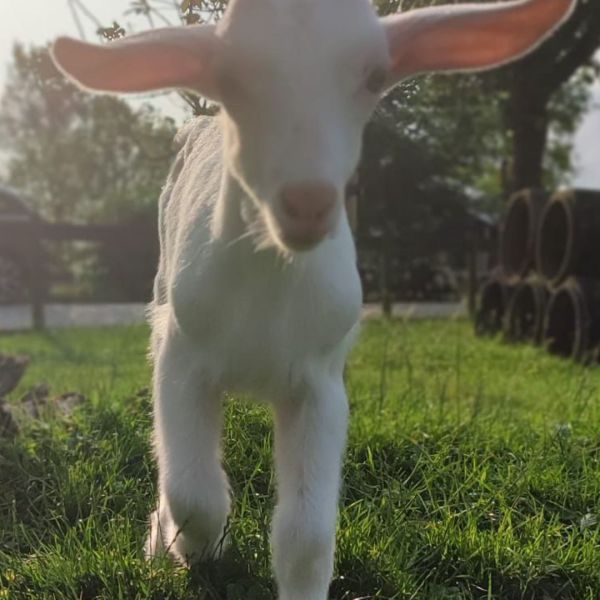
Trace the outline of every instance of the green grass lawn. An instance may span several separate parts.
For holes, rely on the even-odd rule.
[[[331,590],[332,599],[482,599],[597,600],[600,595],[600,368],[585,369],[528,347],[510,347],[497,340],[476,339],[465,322],[371,323],[366,325],[347,372],[352,418],[339,525],[336,573]],[[226,461],[236,499],[230,525],[231,545],[222,561],[188,570],[163,562],[146,563],[141,556],[147,517],[156,497],[155,468],[149,448],[151,402],[147,391],[150,373],[146,360],[147,330],[142,327],[19,335],[0,338],[0,351],[27,353],[33,361],[25,380],[10,398],[15,402],[31,385],[46,381],[55,393],[82,391],[89,400],[69,417],[55,417],[27,424],[16,442],[0,442],[0,599],[183,599],[254,600],[275,598],[270,571],[268,535],[274,492],[271,458],[271,420],[267,409],[234,400],[229,402],[226,436]]]

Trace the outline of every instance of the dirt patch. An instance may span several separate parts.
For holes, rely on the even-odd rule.
[[[16,356],[0,354],[0,439],[12,439],[20,432],[20,423],[27,419],[39,420],[57,413],[63,416],[69,416],[75,409],[87,399],[81,394],[74,391],[57,396],[52,396],[50,387],[44,382],[33,387],[22,397],[18,403],[7,403],[6,395],[15,390],[25,373],[30,361],[27,356]]]

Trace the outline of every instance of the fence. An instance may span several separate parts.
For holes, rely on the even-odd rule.
[[[476,290],[481,273],[486,271],[496,246],[495,227],[478,217],[466,213],[443,225],[435,236],[422,236],[418,247],[409,248],[383,224],[381,231],[357,237],[358,265],[367,302],[381,302],[384,314],[391,314],[392,301],[416,302],[456,300],[456,295],[467,292],[470,310],[474,306]],[[51,299],[51,289],[56,288],[57,274],[51,263],[53,244],[84,242],[98,244],[103,264],[109,271],[111,284],[123,292],[118,302],[145,302],[149,300],[159,252],[155,219],[117,224],[93,224],[49,223],[32,214],[21,203],[17,210],[0,212],[0,255],[9,256],[19,267],[31,306],[34,329],[44,329],[44,307]],[[447,259],[445,268],[441,268],[434,257],[444,253]],[[451,275],[458,274],[462,283],[457,286]],[[13,194],[12,201],[19,203],[18,198]],[[0,200],[4,197],[0,188]]]
[[[158,255],[158,238],[155,224],[151,222],[137,222],[133,223],[81,225],[62,223],[48,223],[39,219],[9,215],[0,219],[0,252],[10,257],[18,266],[28,293],[28,298],[32,308],[32,320],[35,329],[44,329],[44,306],[48,301],[50,286],[48,243],[81,241],[98,243],[102,249],[103,256],[110,266],[112,279],[130,294],[138,294],[140,300],[149,298],[153,273],[156,267]]]

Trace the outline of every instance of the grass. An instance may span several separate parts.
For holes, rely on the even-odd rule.
[[[600,432],[600,369],[586,369],[525,346],[509,347],[497,340],[476,339],[465,322],[369,322],[351,358],[347,375],[352,419],[339,526],[336,574],[330,593],[333,600],[362,598],[444,600],[476,599],[595,600],[600,598]],[[147,331],[142,327],[86,331],[82,330],[0,337],[0,351],[27,353],[33,364],[12,401],[37,382],[48,381],[54,392],[83,391],[89,401],[68,418],[58,416],[27,424],[16,442],[0,444],[0,599],[154,599],[255,600],[275,598],[269,560],[268,530],[275,491],[271,467],[271,427],[269,411],[239,401],[229,401],[226,434],[226,461],[235,495],[230,548],[222,561],[185,570],[165,562],[145,563],[141,555],[147,516],[155,500],[155,470],[149,444],[151,402],[147,390],[150,372],[145,360]]]

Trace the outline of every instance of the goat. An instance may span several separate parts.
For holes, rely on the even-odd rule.
[[[423,8],[378,19],[369,0],[232,0],[220,23],[161,29],[133,35],[104,46],[59,37],[51,50],[58,68],[84,89],[117,93],[184,87],[221,104],[219,117],[193,120],[179,135],[180,148],[160,200],[161,255],[150,312],[152,328],[151,352],[154,360],[155,445],[159,471],[159,504],[152,516],[146,552],[149,557],[167,552],[180,562],[191,563],[216,553],[230,508],[230,489],[219,459],[223,393],[241,390],[262,396],[272,405],[275,416],[275,462],[278,479],[278,502],[272,525],[273,562],[280,600],[325,600],[333,571],[336,518],[348,414],[343,378],[344,361],[357,331],[362,301],[354,244],[344,209],[343,191],[359,160],[363,129],[382,94],[402,79],[424,72],[480,70],[495,67],[522,56],[548,36],[572,11],[575,0],[529,0]]]

